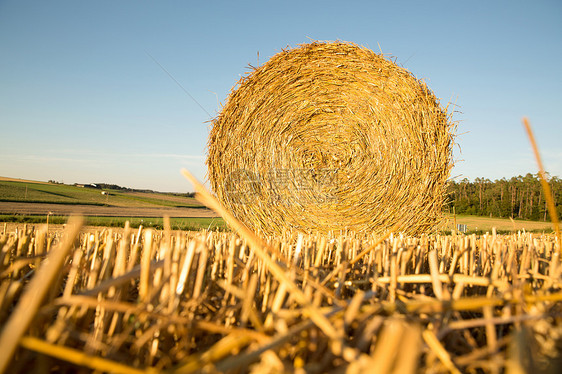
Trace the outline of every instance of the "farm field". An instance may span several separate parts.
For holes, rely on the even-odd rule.
[[[224,221],[213,212],[202,205],[191,197],[174,194],[134,191],[126,191],[114,189],[100,189],[31,181],[0,177],[0,222],[26,222],[32,224],[46,223],[48,218],[50,223],[62,225],[70,215],[85,216],[87,226],[124,227],[127,220],[133,228],[140,226],[158,228],[163,228],[163,217],[168,215],[173,229],[187,230],[212,229],[225,229]],[[108,194],[102,195],[102,190]],[[51,229],[57,227],[51,225]]]
[[[137,192],[125,197],[136,204],[153,204],[153,207],[11,202],[3,203],[30,206],[85,209],[74,213],[106,209],[107,216],[74,218],[66,225],[67,214],[50,216],[51,224],[4,223],[0,228],[0,346],[0,365],[8,365],[13,373],[48,371],[51,367],[70,372],[83,368],[103,372],[148,373],[163,371],[173,373],[220,372],[336,372],[363,373],[377,366],[383,372],[409,373],[422,372],[502,372],[508,368],[528,369],[527,363],[532,361],[539,372],[554,372],[562,363],[559,346],[562,341],[560,306],[562,299],[560,247],[549,223],[466,216],[448,216],[442,232],[452,229],[453,222],[467,224],[470,231],[512,231],[511,235],[441,234],[407,237],[398,233],[311,235],[290,233],[265,239],[240,226],[237,220],[218,208],[223,218],[199,204],[199,208],[173,207],[169,205],[187,205],[184,197]],[[171,212],[175,210],[202,212],[210,216],[194,217],[123,216],[123,212]],[[48,190],[79,200],[85,198],[82,192],[64,188]],[[238,231],[223,231],[226,221]],[[0,215],[0,220],[9,218],[15,214]],[[165,199],[165,207],[153,202]],[[201,201],[211,201],[208,194]]]
[[[68,215],[82,215],[88,217],[93,225],[122,226],[127,219],[134,227],[144,222],[157,221],[156,225],[161,226],[164,214],[170,216],[178,228],[195,227],[213,222],[212,218],[217,218],[217,214],[203,206],[194,198],[169,194],[132,191],[109,190],[110,196],[102,195],[100,190],[42,182],[19,180],[11,178],[0,177],[0,221],[41,222],[50,213],[52,222],[62,223]],[[533,231],[548,231],[553,229],[551,223],[547,222],[516,220],[465,215],[456,215],[456,224],[466,224],[469,232],[491,232],[493,227],[502,232],[516,232],[520,230]],[[441,230],[450,232],[454,227],[453,215],[448,215]],[[178,222],[177,218],[190,218],[189,221]],[[223,220],[218,218],[219,227],[225,226]],[[193,218],[204,219],[199,222]]]
[[[256,4],[189,2],[143,2],[132,8],[121,2],[36,2],[32,8],[23,2],[1,2],[2,84],[0,168],[0,177],[0,374],[223,374],[562,374],[562,156],[557,102],[562,102],[560,58],[562,0],[512,3],[428,2],[264,2]]]
[[[469,233],[474,232],[491,232],[494,227],[499,231],[505,232],[530,231],[541,232],[539,231],[549,232],[553,232],[553,226],[551,222],[534,221],[524,220],[513,220],[502,218],[495,218],[467,215],[456,215],[456,224],[465,224]],[[455,218],[451,215],[446,215],[446,219],[443,230],[451,231],[454,227]]]
[[[200,204],[193,197],[181,196],[171,194],[116,190],[112,189],[101,189],[28,181],[17,181],[7,178],[0,178],[0,214],[17,215],[57,215],[64,216],[71,215],[127,217],[161,217],[165,215],[176,217],[216,217],[214,213]]]
[[[15,202],[0,202],[0,213],[4,214],[35,215],[47,215],[50,211],[51,214],[64,216],[69,215],[102,216],[112,216],[116,217],[120,216],[133,217],[161,217],[165,215],[176,217],[212,217],[217,216],[211,211],[202,207],[194,208],[185,208],[154,206],[102,206],[77,204],[35,203]]]
[[[131,227],[136,229],[140,227],[161,230],[164,228],[164,217],[112,217],[90,216],[84,218],[84,226],[82,231],[101,231],[105,229],[111,229],[116,232],[122,232],[127,221]],[[46,217],[42,216],[22,216],[0,215],[0,232],[9,232],[17,230],[21,231],[26,225],[31,229],[38,229],[47,226],[50,233],[59,233],[63,231],[69,218],[66,216],[51,216],[48,225],[46,225]],[[205,229],[210,230],[227,230],[227,227],[223,219],[219,217],[169,217],[171,230],[197,231]]]
[[[129,373],[264,372],[340,372],[359,373],[386,367],[380,372],[495,373],[511,368],[527,369],[530,361],[542,372],[556,372],[562,363],[560,357],[562,284],[560,280],[559,245],[553,235],[533,234],[405,237],[400,235],[325,237],[287,234],[267,242],[249,232],[195,232],[140,230],[101,230],[81,231],[79,223],[68,225],[64,232],[20,231],[0,234],[3,258],[0,264],[0,306],[1,344],[0,361],[14,373],[47,371],[55,366],[60,371],[74,372],[83,368],[96,371]]]
[[[204,207],[193,198],[161,193],[151,193],[110,189],[101,189],[40,182],[22,182],[1,178],[0,183],[0,203],[29,203],[94,206],[138,208],[186,208],[199,209]],[[107,194],[102,194],[103,190]]]

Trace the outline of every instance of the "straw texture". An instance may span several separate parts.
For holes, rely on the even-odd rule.
[[[275,237],[266,240],[241,225],[195,180],[198,199],[218,213],[239,232],[171,231],[169,223],[161,230],[107,228],[64,231],[16,227],[14,232],[0,231],[0,360],[7,373],[92,372],[131,373],[353,373],[559,373],[562,366],[562,269],[556,235],[517,232],[509,235],[426,235],[410,237],[393,233],[389,236],[341,235],[334,237],[294,233],[287,238]]]
[[[240,80],[231,93],[219,116],[214,120],[209,139],[207,163],[210,183],[220,202],[249,228],[268,235],[279,234],[287,230],[324,233],[334,230],[348,230],[358,232],[383,233],[392,228],[413,235],[429,231],[439,222],[445,195],[445,186],[451,166],[452,124],[446,110],[424,83],[403,68],[366,48],[343,42],[315,42],[281,52]]]

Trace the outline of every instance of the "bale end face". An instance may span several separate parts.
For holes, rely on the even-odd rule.
[[[430,231],[440,220],[446,185],[451,167],[452,127],[448,114],[425,84],[406,70],[370,50],[350,43],[336,42],[316,42],[281,52],[238,82],[219,116],[214,120],[209,140],[207,164],[210,183],[219,200],[239,219],[252,229],[265,234],[279,234],[288,230],[327,232],[345,230],[381,233],[391,228],[413,235]]]

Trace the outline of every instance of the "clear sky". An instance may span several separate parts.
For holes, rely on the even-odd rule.
[[[452,100],[458,107],[454,119],[459,122],[453,177],[498,179],[538,171],[520,119],[524,116],[530,117],[546,168],[552,175],[562,176],[562,4],[561,0],[507,1],[266,1],[247,2],[231,1],[48,1],[0,0],[0,176],[70,183],[110,182],[128,187],[180,192],[193,190],[179,173],[183,166],[204,181],[207,137],[211,120],[249,64],[262,63],[282,49],[315,40],[347,40],[396,57],[396,61],[427,83],[444,104]],[[188,92],[189,96],[149,56],[153,56]]]

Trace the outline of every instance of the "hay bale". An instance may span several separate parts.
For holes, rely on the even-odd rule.
[[[240,80],[234,88],[220,114],[213,122],[209,140],[207,165],[210,183],[219,200],[243,222],[254,230],[267,234],[278,234],[287,230],[328,232],[332,230],[383,232],[391,227],[412,235],[428,231],[438,224],[445,196],[445,186],[451,166],[452,126],[447,113],[427,86],[403,68],[366,48],[344,42],[316,42],[281,52]]]

